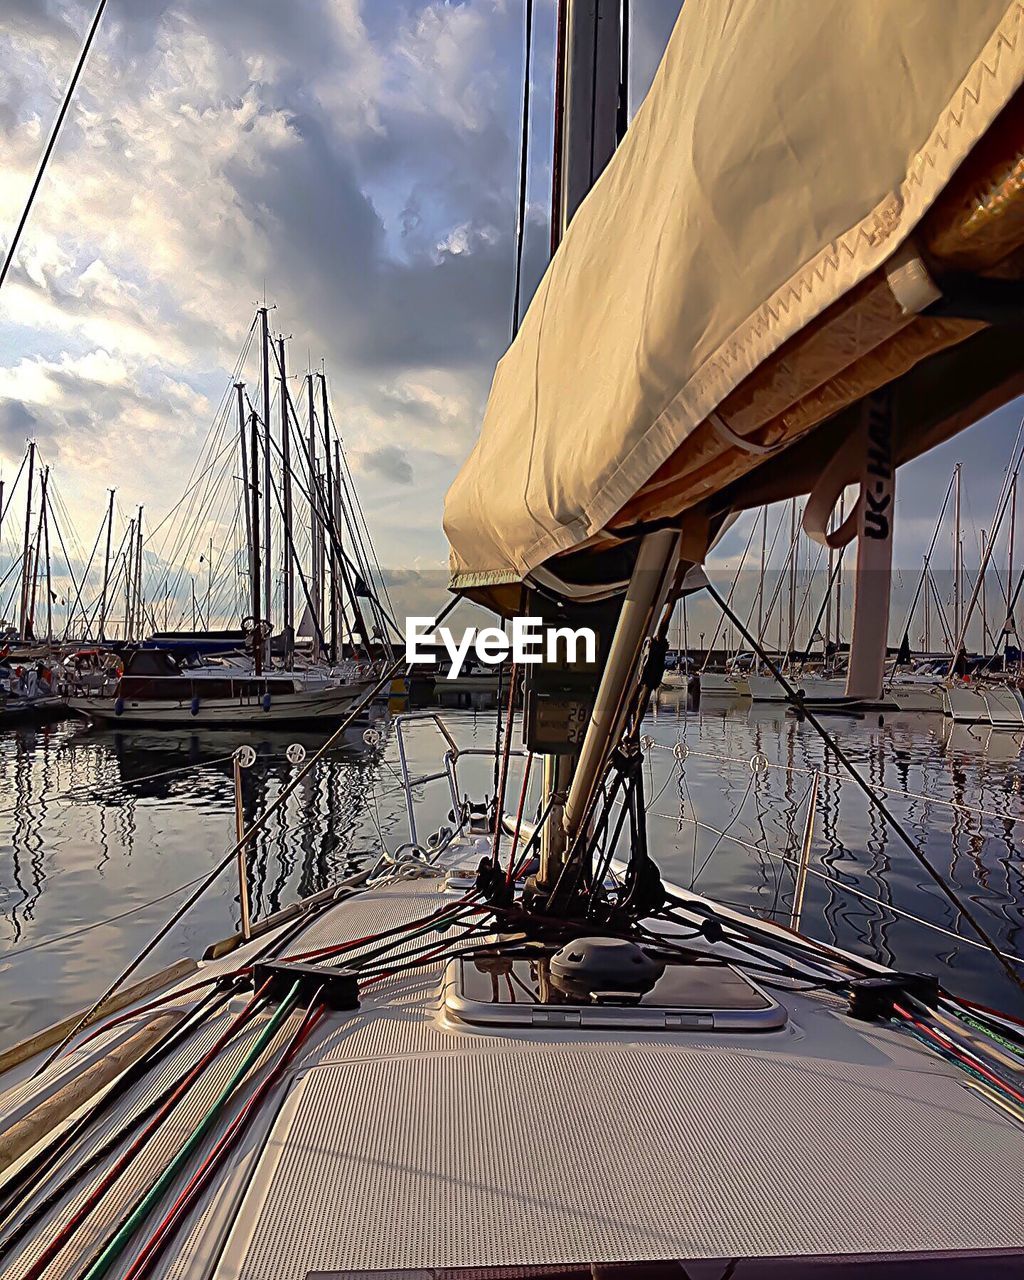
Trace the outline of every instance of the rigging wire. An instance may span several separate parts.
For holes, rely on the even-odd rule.
[[[515,338],[520,325],[524,249],[527,214],[527,191],[528,181],[532,51],[533,47],[532,34],[534,5],[532,0],[525,0],[525,35],[524,66],[519,167],[519,185],[516,211],[514,291],[511,324],[511,338]]]
[[[869,802],[889,825],[933,882],[967,921],[1014,985],[1024,994],[1024,979],[1005,958],[989,933],[957,893],[938,872],[910,834],[864,777],[850,758],[813,712],[803,702],[787,679],[770,659],[761,645],[755,640],[709,579],[706,588],[718,606],[724,610],[786,693],[788,701],[801,712],[824,743],[863,791]]]
[[[65,93],[21,215],[0,270],[0,288],[2,288],[14,259],[21,237],[72,100],[77,84],[85,65],[106,5],[106,0],[99,0],[73,73]]]

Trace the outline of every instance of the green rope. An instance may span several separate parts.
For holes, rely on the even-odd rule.
[[[1021,1047],[996,1032],[971,1016],[956,1009],[951,1009],[952,1014],[960,1021],[976,1030],[981,1034],[1007,1048],[1017,1059],[1021,1059]],[[1024,1061],[1021,1061],[1021,1070],[1024,1071]]]
[[[224,1105],[250,1068],[259,1057],[297,1001],[300,983],[296,981],[198,1125],[161,1175],[139,1202],[84,1276],[82,1280],[97,1280],[106,1274],[124,1250],[134,1233],[177,1175],[191,1154],[209,1131]]]

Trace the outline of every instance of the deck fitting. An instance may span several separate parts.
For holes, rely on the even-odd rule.
[[[290,992],[296,981],[300,982],[298,1004],[308,1006],[315,1000],[335,1010],[351,1010],[360,1008],[357,975],[351,969],[291,963],[285,960],[257,962],[253,969],[253,985],[258,992],[269,980],[270,985],[265,994],[272,1001],[280,1000]]]

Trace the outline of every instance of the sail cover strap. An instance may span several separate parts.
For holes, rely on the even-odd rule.
[[[734,431],[716,410],[708,414],[707,422],[724,441],[752,455],[760,456],[770,454],[778,451],[781,442],[771,445],[763,445],[740,435]]]
[[[875,701],[881,696],[887,641],[891,579],[895,476],[892,453],[893,403],[890,391],[882,388],[863,400],[861,429],[846,440],[828,464],[807,501],[802,524],[809,538],[831,548],[843,548],[856,536],[858,540],[853,622],[846,692],[848,697]],[[829,531],[828,524],[839,497],[856,466],[860,475],[860,493],[852,513],[837,530]]]

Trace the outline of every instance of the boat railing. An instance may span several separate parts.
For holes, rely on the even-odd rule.
[[[466,826],[467,816],[459,798],[458,760],[465,757],[494,758],[497,754],[494,748],[474,747],[461,747],[439,713],[427,711],[401,714],[394,719],[397,746],[402,777],[402,787],[406,802],[410,844],[421,849],[417,830],[413,792],[416,787],[447,779],[455,828],[450,838],[461,833]],[[421,723],[432,722],[446,743],[446,748],[441,769],[415,776],[411,776],[404,732],[410,722]],[[518,756],[527,755],[523,749],[513,748],[508,754]]]

